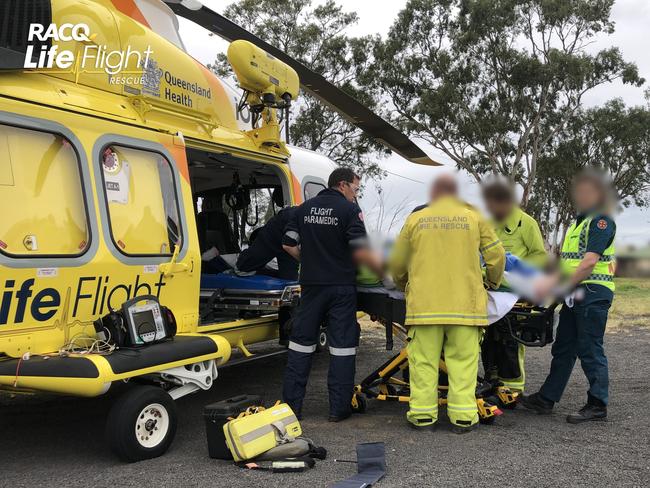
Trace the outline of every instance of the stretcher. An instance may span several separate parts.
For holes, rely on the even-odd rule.
[[[205,273],[201,275],[200,307],[202,320],[213,314],[225,311],[234,311],[278,313],[283,309],[293,309],[298,305],[300,294],[300,287],[296,281],[285,280],[263,275],[239,276],[233,273],[227,273],[209,274]]]
[[[375,399],[385,401],[409,402],[408,350],[404,346],[400,351],[363,379],[355,388],[352,400],[353,411],[361,413],[366,409],[367,399]],[[376,287],[357,287],[357,308],[385,326],[387,351],[393,349],[394,335],[398,335],[405,345],[408,340],[405,319],[405,299],[401,292],[378,286]],[[554,312],[557,305],[545,308],[518,301],[510,311],[496,324],[505,329],[519,342],[530,347],[543,347],[553,341]],[[502,408],[514,408],[518,394],[497,381],[489,381],[479,376],[477,380],[476,399],[480,422],[487,424],[494,422],[497,416],[503,413]],[[439,385],[439,405],[446,405],[447,401],[448,381],[445,361],[441,358]]]

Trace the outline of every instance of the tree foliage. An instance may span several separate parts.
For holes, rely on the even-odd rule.
[[[226,8],[223,15],[288,54],[344,90],[369,107],[377,108],[376,100],[369,91],[360,89],[356,82],[357,71],[368,69],[370,60],[368,55],[375,40],[371,37],[351,37],[346,30],[358,21],[357,13],[348,13],[332,0],[314,6],[311,0],[239,0]],[[340,116],[304,92],[299,101],[293,108],[290,136],[293,144],[322,152],[341,165],[352,167],[362,174],[375,177],[384,174],[376,162],[378,153],[387,151]],[[224,54],[220,54],[212,68],[219,76],[231,76],[232,72]]]
[[[566,229],[572,216],[570,197],[570,186],[572,177],[586,166],[597,167],[609,174],[621,205],[627,207],[634,205],[644,207],[650,204],[650,107],[626,107],[621,100],[615,99],[602,106],[576,112],[566,126],[546,148],[540,159],[539,171],[536,185],[537,189],[531,201],[540,212],[542,225],[549,235],[552,244],[559,243],[559,229]]]
[[[383,41],[376,43],[374,53],[376,62],[362,74],[361,82],[383,92],[390,98],[395,111],[395,121],[412,135],[422,138],[480,181],[485,174],[494,172],[512,177],[524,188],[522,204],[537,217],[542,215],[541,198],[535,198],[539,173],[551,174],[550,167],[541,169],[542,157],[568,124],[573,124],[586,92],[600,85],[618,80],[639,86],[643,83],[634,64],[626,62],[617,48],[613,47],[591,53],[588,48],[596,35],[612,33],[614,27],[610,17],[613,0],[410,0]],[[544,161],[551,165],[554,159],[548,158]]]

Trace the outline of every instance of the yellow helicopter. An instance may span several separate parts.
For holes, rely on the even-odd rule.
[[[257,357],[247,347],[277,338],[283,311],[290,311],[300,293],[297,284],[249,279],[246,285],[216,282],[202,270],[202,252],[212,244],[225,255],[237,254],[251,227],[253,196],[267,195],[269,215],[279,206],[299,204],[322,189],[334,163],[322,155],[287,145],[282,138],[281,116],[288,127],[288,109],[297,98],[300,85],[392,150],[419,164],[436,164],[399,131],[313,71],[194,0],[6,0],[0,4],[0,53],[0,204],[4,210],[0,225],[0,387],[12,391],[46,392],[87,397],[103,395],[114,385],[131,380],[131,385],[115,403],[107,421],[108,440],[114,452],[129,462],[162,455],[172,442],[176,428],[175,399],[192,392],[209,389],[217,378],[218,367],[229,361],[234,350],[245,359]],[[178,31],[178,14],[231,41],[227,54],[241,91],[235,90],[186,53]]]

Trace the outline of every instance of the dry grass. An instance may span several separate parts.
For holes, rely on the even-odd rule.
[[[624,327],[635,326],[650,326],[650,279],[622,278],[616,279],[616,292],[614,301],[610,312],[608,324],[608,329],[620,329]]]

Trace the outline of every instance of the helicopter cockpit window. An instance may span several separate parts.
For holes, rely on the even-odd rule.
[[[0,124],[0,208],[4,209],[0,223],[0,252],[14,257],[76,256],[82,254],[87,248],[90,240],[87,215],[77,152],[70,142],[61,135]]]
[[[316,196],[321,191],[325,189],[325,187],[323,184],[316,182],[309,181],[304,184],[304,199],[307,200]]]
[[[119,250],[128,255],[172,255],[175,245],[182,246],[182,238],[177,197],[175,190],[172,169],[169,161],[159,153],[114,145],[105,148],[101,156],[105,194],[108,206],[112,238]]]

